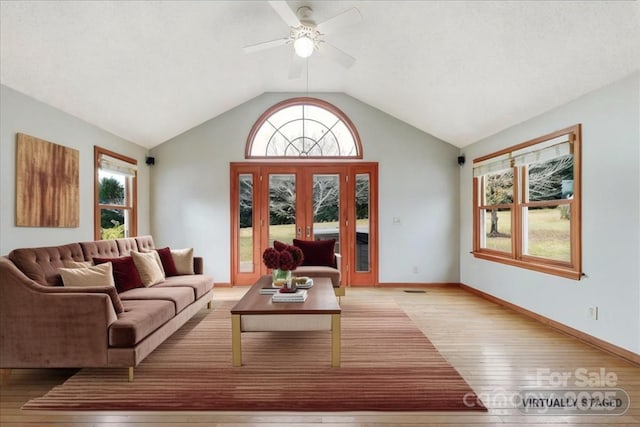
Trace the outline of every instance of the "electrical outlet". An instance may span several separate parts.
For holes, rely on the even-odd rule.
[[[393,225],[400,225],[401,223],[401,219],[398,217],[393,217]]]
[[[597,306],[592,306],[588,308],[588,317],[593,320],[598,320],[599,311]]]
[[[412,270],[414,274],[418,274],[418,266],[413,266],[413,269]]]

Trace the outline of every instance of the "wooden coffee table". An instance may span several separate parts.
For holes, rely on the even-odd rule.
[[[308,296],[305,302],[299,303],[271,303],[271,295],[260,294],[260,289],[272,284],[272,276],[262,276],[247,292],[239,302],[231,309],[232,331],[232,366],[242,366],[241,332],[285,331],[330,330],[332,338],[331,345],[331,367],[339,367],[341,362],[341,309],[337,301],[330,278],[313,278],[314,284],[308,291]]]

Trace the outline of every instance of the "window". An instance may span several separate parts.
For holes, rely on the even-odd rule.
[[[307,158],[311,159],[326,158],[362,158],[362,153],[360,141],[357,131],[346,115],[336,107],[320,99],[304,97],[289,99],[275,105],[264,113],[252,127],[247,142],[246,158]]]
[[[474,224],[474,255],[479,258],[505,263],[574,279],[581,279],[581,218],[580,177],[581,125],[576,125],[474,160],[473,170]]]
[[[94,227],[94,236],[96,240],[113,239],[137,235],[137,161],[128,157],[120,155],[98,147],[94,147],[94,167],[95,175],[94,198],[95,202]]]

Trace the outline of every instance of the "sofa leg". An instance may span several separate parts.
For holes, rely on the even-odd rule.
[[[207,304],[207,309],[210,310],[212,309],[212,301],[210,300]]]
[[[129,367],[128,370],[128,380],[129,382],[133,382],[134,380],[134,367]]]
[[[10,375],[11,373],[11,369],[7,368],[3,368],[1,369],[0,370],[0,384],[5,385],[9,383]]]

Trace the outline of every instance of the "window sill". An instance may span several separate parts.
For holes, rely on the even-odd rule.
[[[558,266],[513,259],[490,253],[480,252],[472,252],[475,258],[487,260],[518,267],[553,275],[575,280],[580,280],[583,275],[580,271],[567,267]]]

